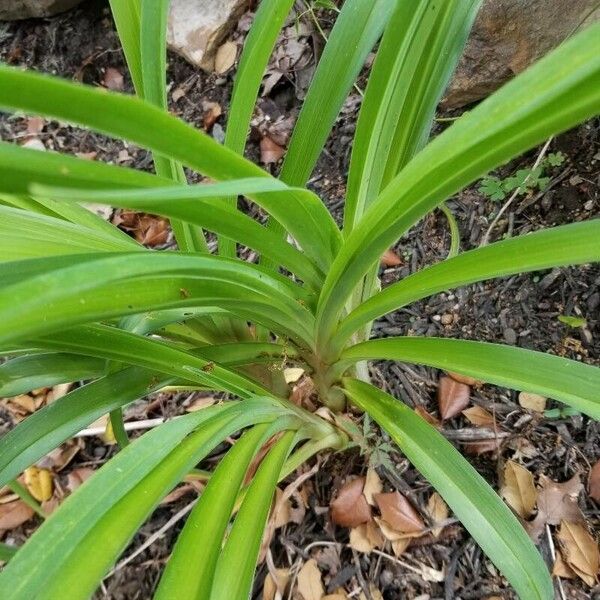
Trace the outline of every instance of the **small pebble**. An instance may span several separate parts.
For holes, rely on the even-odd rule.
[[[504,338],[507,343],[508,344],[513,345],[516,343],[517,339],[517,335],[513,328],[508,328],[504,330],[503,334]]]
[[[447,313],[441,316],[441,320],[442,324],[447,325],[451,325],[454,321],[454,316],[451,314]]]

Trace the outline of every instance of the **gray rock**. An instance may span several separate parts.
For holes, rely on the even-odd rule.
[[[81,0],[0,0],[0,20],[16,20],[37,17],[47,17],[68,10],[81,2]]]
[[[583,24],[600,19],[598,0],[486,0],[478,16],[465,52],[445,97],[444,107],[459,107],[487,96],[539,58],[557,46]]]
[[[249,0],[171,0],[171,5],[167,35],[167,41],[170,49],[186,58],[190,63],[207,70],[212,70],[216,51],[227,36],[236,26],[239,18],[249,6]]]

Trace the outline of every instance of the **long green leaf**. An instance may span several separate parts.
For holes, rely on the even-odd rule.
[[[359,306],[341,322],[331,342],[331,351],[333,356],[340,351],[351,335],[366,323],[401,307],[433,294],[487,279],[561,266],[600,261],[600,219],[543,230],[463,253],[458,256],[424,269],[388,287]]]
[[[318,314],[318,344],[326,343],[347,300],[360,279],[377,263],[382,253],[423,216],[451,195],[500,164],[535,145],[552,134],[566,129],[594,115],[600,108],[600,55],[597,51],[597,40],[600,33],[600,24],[596,24],[569,40],[461,118],[420,152],[382,192],[365,214],[361,224],[352,232],[329,272],[320,300]]]
[[[105,360],[62,353],[37,353],[11,359],[0,365],[0,397],[11,397],[44,387],[51,387],[57,384],[90,379],[103,375],[106,365]]]
[[[0,561],[7,562],[15,555],[18,550],[18,547],[2,543],[0,543]]]
[[[395,360],[422,364],[463,374],[498,385],[536,393],[563,401],[596,420],[600,420],[600,400],[597,393],[600,388],[600,368],[587,365],[568,359],[525,349],[480,342],[435,338],[400,337],[369,341],[347,349],[342,355],[340,369],[344,363],[366,360]]]
[[[0,65],[0,107],[57,118],[129,140],[168,158],[175,160],[217,180],[226,180],[257,177],[270,177],[267,173],[235,152],[223,146],[210,137],[149,103],[124,95],[62,81],[58,79]],[[328,267],[341,242],[341,234],[329,212],[318,198],[307,191],[300,192],[285,190],[265,196],[258,194],[251,197],[284,226],[311,257],[321,261]]]
[[[432,483],[483,550],[514,587],[520,598],[530,600],[550,600],[554,597],[553,586],[547,569],[541,557],[516,518],[489,485],[446,439],[431,425],[399,401],[370,385],[357,380],[344,379],[344,387],[351,400],[370,415],[385,429],[416,468]]]
[[[288,188],[279,181],[263,178],[254,178],[214,184],[189,186],[166,189],[93,191],[45,188],[33,185],[32,189],[37,195],[50,196],[58,199],[84,201],[140,210],[175,218],[201,226],[258,251],[264,256],[274,258],[314,288],[323,282],[324,275],[300,252],[290,244],[249,217],[227,205],[226,199],[227,195],[246,195],[250,193],[267,193],[280,191]]]
[[[250,424],[274,420],[282,412],[261,401],[212,408],[177,419],[147,433],[124,449],[66,500],[57,512],[41,526],[0,575],[0,596],[20,599],[60,597],[67,588],[72,600],[88,598],[99,580],[126,545],[141,523],[169,490],[200,460],[225,437]]]
[[[246,494],[216,567],[213,583],[212,592],[209,597],[207,589],[202,589],[200,599],[221,600],[240,599],[249,597],[264,529],[282,467],[290,452],[295,439],[295,432],[289,431],[276,443],[262,462]],[[230,576],[235,572],[235,577]]]
[[[176,253],[137,252],[131,253],[62,256],[0,264],[0,279],[5,284],[0,291],[0,313],[6,320],[0,323],[0,339],[4,342],[42,335],[61,327],[148,311],[189,306],[219,306],[225,308],[235,307],[237,313],[251,320],[257,320],[309,345],[311,341],[310,323],[313,319],[312,314],[298,302],[310,302],[310,297],[297,285],[285,278],[268,274],[258,267],[240,261],[205,255],[184,255]]]
[[[221,461],[211,478],[200,499],[187,520],[184,529],[178,538],[153,600],[167,600],[171,598],[197,598],[209,595],[215,568],[221,549],[222,541],[250,462],[265,441],[270,429],[266,425],[258,425],[243,435]],[[190,570],[190,564],[194,564],[195,568]]]

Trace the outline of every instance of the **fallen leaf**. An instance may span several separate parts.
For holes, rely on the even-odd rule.
[[[412,540],[408,537],[397,540],[391,542],[392,549],[395,556],[399,557],[406,551],[410,544]]]
[[[319,567],[327,570],[330,576],[335,576],[341,568],[340,549],[335,546],[325,546],[318,550],[315,556]]]
[[[24,470],[24,482],[30,494],[39,502],[47,501],[52,497],[53,489],[53,480],[51,472],[46,469],[41,469],[36,466],[32,466]]]
[[[108,67],[104,74],[103,81],[103,85],[107,88],[114,91],[122,91],[124,88],[124,78],[121,72],[117,69],[112,67]]]
[[[560,551],[557,551],[552,571],[552,576],[564,578],[569,579],[573,579],[577,577],[577,574],[569,566],[564,560]]]
[[[462,414],[474,425],[481,427],[494,428],[495,422],[493,415],[484,408],[480,406],[474,406],[462,411]]]
[[[9,399],[10,404],[17,406],[28,414],[35,412],[36,408],[36,402],[34,398],[30,395],[19,395]]]
[[[54,450],[52,451],[37,463],[38,466],[51,469],[55,472],[60,472],[69,464],[84,446],[84,442],[80,437],[66,442]]]
[[[168,223],[165,219],[151,215],[127,210],[122,210],[113,218],[113,223],[122,229],[133,234],[136,240],[141,244],[152,247],[158,245],[164,244],[168,239],[169,229]]]
[[[363,493],[367,501],[371,506],[375,506],[376,504],[374,499],[374,495],[383,492],[383,485],[379,476],[374,468],[370,467],[368,468],[364,486]]]
[[[18,501],[0,505],[0,532],[4,530],[11,530],[21,525],[33,517],[34,511],[21,500],[16,500]]]
[[[584,517],[578,505],[577,499],[583,487],[578,473],[565,483],[557,483],[544,475],[540,475],[539,482],[540,488],[538,492],[538,513],[533,521],[525,525],[532,539],[536,541],[544,531],[546,524],[559,525],[561,521],[578,522],[585,522]]]
[[[371,509],[363,493],[365,478],[361,477],[350,481],[343,485],[340,489],[335,500],[330,503],[330,514],[332,522],[338,525],[346,527],[356,527],[361,524],[368,522],[371,518]]]
[[[382,517],[394,530],[405,533],[414,533],[421,532],[425,527],[424,523],[420,516],[413,506],[403,495],[396,491],[389,493],[376,494],[374,498],[381,513]]]
[[[499,438],[497,439],[491,439],[474,442],[467,443],[463,444],[464,453],[474,456],[479,456],[479,455],[491,452],[495,453],[500,447],[503,441]]]
[[[527,519],[533,514],[537,499],[537,491],[535,487],[533,474],[528,469],[510,459],[505,465],[503,473],[503,483],[501,489],[501,495],[516,513],[524,519]]]
[[[439,409],[442,420],[447,420],[459,414],[468,406],[470,398],[470,386],[456,381],[450,377],[446,376],[442,376],[439,380],[438,386],[437,397]]]
[[[600,503],[600,460],[595,463],[595,464],[590,471],[588,482],[589,496],[596,501]]]
[[[565,561],[585,583],[591,587],[597,584],[597,575],[600,568],[600,552],[596,541],[583,525],[563,520],[560,525],[557,535],[564,555]]]
[[[227,41],[218,48],[215,57],[214,69],[217,74],[223,74],[229,70],[234,64],[237,57],[237,44],[231,41]]]
[[[42,132],[45,126],[45,119],[41,117],[36,116],[32,117],[27,117],[27,134],[32,136],[36,136]]]
[[[292,367],[288,368],[285,368],[283,372],[286,384],[295,383],[301,378],[305,371],[303,368],[297,367]]]
[[[423,406],[417,406],[414,410],[417,414],[431,425],[439,429],[441,426],[441,421],[422,407]]]
[[[430,497],[427,504],[427,513],[435,524],[440,524],[447,520],[449,515],[449,511],[448,507],[442,498],[437,492],[433,492]],[[434,537],[438,537],[442,531],[444,527],[437,527],[432,529],[432,533]]]
[[[329,594],[323,597],[321,600],[347,600],[348,596],[344,594],[340,593],[335,593],[337,594]]]
[[[260,140],[260,159],[262,164],[275,164],[282,158],[285,153],[285,148],[275,143],[270,137],[266,136]]]
[[[69,472],[67,476],[67,489],[72,493],[94,474],[94,469],[87,467],[79,467]]]
[[[372,600],[384,600],[382,594],[373,584],[369,584],[369,590]],[[364,592],[360,592],[362,593],[359,596],[359,600],[367,600],[366,596]]]
[[[388,267],[387,268],[399,266],[403,264],[403,261],[398,254],[391,249],[385,251],[380,260],[380,264],[384,267]]]
[[[195,412],[207,408],[216,404],[218,400],[211,396],[203,396],[193,400],[190,404],[185,407],[186,412]]]
[[[265,578],[263,589],[262,600],[273,600],[278,592],[282,595],[290,580],[290,574],[289,569],[276,569],[275,578],[273,576],[269,571]]]
[[[217,120],[222,114],[222,108],[220,104],[216,102],[204,101],[202,107],[204,112],[202,117],[203,127],[206,131],[210,131]]]
[[[469,376],[460,374],[459,373],[447,371],[448,376],[449,376],[456,381],[467,385],[475,387],[483,385],[484,382]]]
[[[380,528],[372,521],[361,525],[350,530],[350,546],[354,549],[360,552],[367,553],[371,552],[375,548],[381,548],[385,543],[385,538],[382,533]]]
[[[297,589],[304,600],[322,600],[322,598],[325,594],[320,572],[316,562],[314,559],[309,559],[298,573],[297,582]]]
[[[72,384],[70,383],[66,383],[64,384],[60,384],[53,386],[46,396],[45,401],[47,405],[55,401],[64,396],[68,393],[71,388]]]
[[[190,484],[185,484],[177,486],[174,490],[164,497],[160,503],[160,506],[168,505],[180,499],[188,494],[193,492],[196,493],[196,488]]]
[[[546,408],[547,398],[538,394],[526,392],[520,392],[518,398],[520,406],[526,409],[531,410],[537,412],[543,412]]]

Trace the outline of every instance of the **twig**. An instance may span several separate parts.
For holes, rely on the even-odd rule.
[[[550,527],[546,523],[545,529],[551,555],[553,562],[556,562],[556,553],[555,548],[551,534]],[[566,600],[566,598],[562,584],[561,577],[556,578],[558,584],[559,592],[562,600]]]
[[[480,247],[486,246],[489,242],[490,235],[500,219],[516,199],[530,179],[532,174],[542,161],[549,147],[553,137],[550,137],[546,142],[539,153],[533,166],[522,183],[513,193],[507,201],[502,207],[490,225],[483,238],[480,244]]]
[[[115,566],[115,568],[106,575],[105,579],[112,576],[118,571],[127,565],[164,534],[168,530],[192,510],[198,500],[196,499],[178,512],[163,526],[154,533],[138,548],[130,555]]]
[[[369,586],[364,578],[362,571],[358,554],[356,550],[352,548],[353,561],[355,565],[356,571],[356,576],[361,587],[367,599],[368,600],[373,600],[372,594]]]
[[[162,418],[157,418],[153,419],[149,419],[125,423],[124,426],[125,431],[148,429],[156,427],[166,422],[166,419]],[[99,436],[105,434],[106,428],[104,427],[95,427],[82,430],[74,436],[75,438],[82,437]]]

